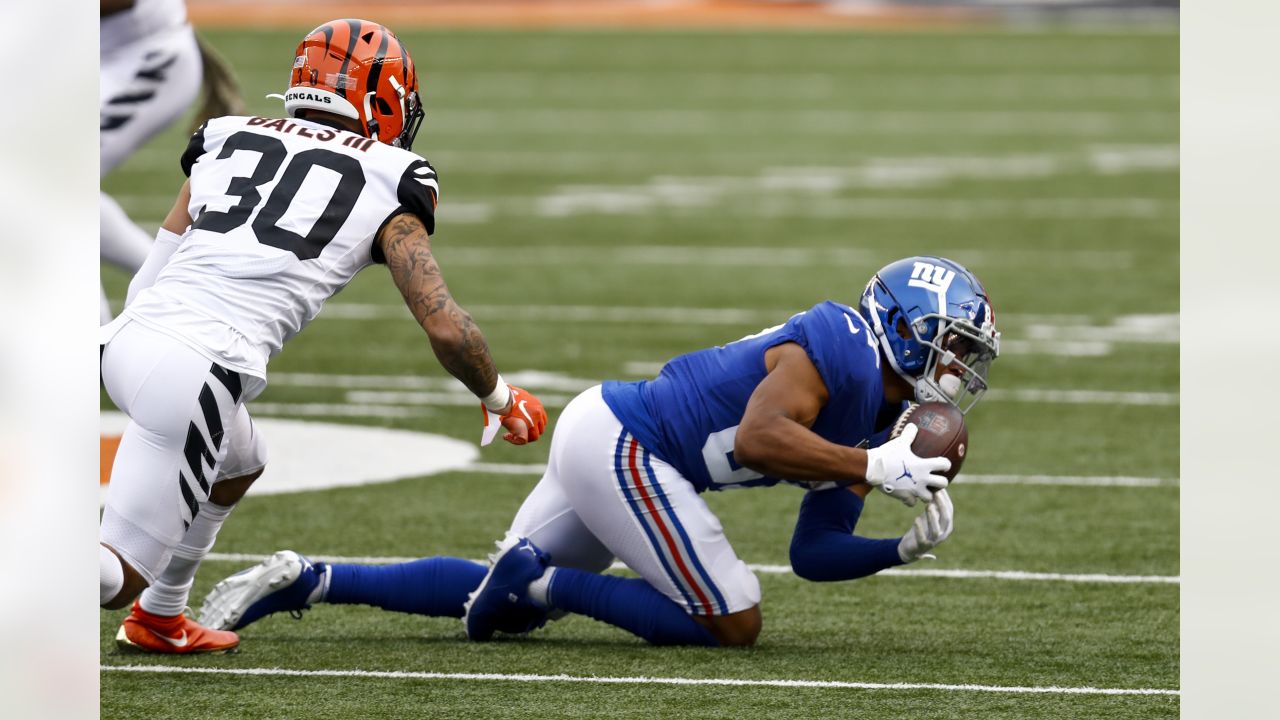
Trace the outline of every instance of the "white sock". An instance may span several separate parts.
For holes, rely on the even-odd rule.
[[[531,582],[528,588],[527,593],[528,598],[537,606],[543,609],[550,608],[549,593],[549,587],[556,568],[549,568],[539,578]]]
[[[119,558],[108,548],[100,544],[100,605],[104,605],[118,595],[122,589],[124,580],[123,569]]]
[[[156,582],[144,591],[141,597],[141,606],[146,612],[165,617],[180,615],[187,605],[194,577],[201,562],[212,547],[219,529],[234,507],[205,502],[186,532],[181,543],[174,551],[169,563],[157,578]]]

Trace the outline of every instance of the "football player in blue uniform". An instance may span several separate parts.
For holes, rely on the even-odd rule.
[[[825,301],[777,326],[725,345],[683,355],[668,362],[654,381],[603,383],[584,392],[567,405],[554,430],[546,473],[525,501],[489,566],[456,558],[436,557],[390,566],[324,565],[287,550],[218,584],[202,607],[202,624],[238,629],[272,612],[303,609],[316,602],[369,604],[397,611],[463,618],[470,640],[488,640],[496,631],[525,632],[565,613],[580,613],[630,631],[654,644],[751,646],[761,630],[759,581],[735,552],[700,492],[790,482],[809,488],[799,513],[789,555],[795,574],[813,581],[849,580],[920,559],[951,533],[953,508],[946,491],[947,458],[919,458],[910,450],[916,427],[908,424],[895,438],[889,432],[909,401],[947,401],[967,412],[982,397],[999,341],[990,300],[978,279],[956,262],[936,257],[910,257],[885,266],[868,282],[858,308]],[[903,537],[876,539],[853,535],[866,496],[875,486],[911,506],[924,499],[926,508]],[[637,579],[601,574],[616,558],[641,576]]]

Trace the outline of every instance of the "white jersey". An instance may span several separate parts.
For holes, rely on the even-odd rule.
[[[180,162],[192,186],[189,210],[194,222],[152,286],[140,292],[122,315],[177,338],[224,367],[266,380],[266,362],[317,315],[326,300],[344,287],[364,267],[383,260],[374,238],[389,219],[405,212],[415,214],[432,233],[438,186],[434,168],[420,156],[347,131],[304,120],[251,117],[224,117],[211,120],[194,135]]]
[[[122,47],[165,31],[181,27],[186,24],[187,16],[184,0],[137,0],[132,7],[102,18],[100,22],[100,55],[106,55]]]

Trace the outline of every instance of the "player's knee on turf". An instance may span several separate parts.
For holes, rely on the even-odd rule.
[[[762,615],[758,604],[746,610],[722,616],[697,616],[698,621],[712,633],[722,647],[749,647],[754,645],[762,629]]]

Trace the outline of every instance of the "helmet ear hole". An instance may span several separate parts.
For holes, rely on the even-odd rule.
[[[908,326],[903,317],[899,316],[895,325],[895,329],[899,337],[905,340],[913,339],[913,336]]]
[[[378,95],[374,101],[376,103],[378,114],[389,115],[393,112],[391,107],[387,101]]]

